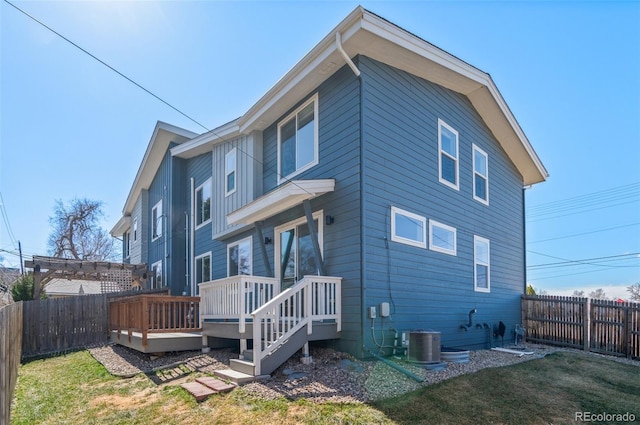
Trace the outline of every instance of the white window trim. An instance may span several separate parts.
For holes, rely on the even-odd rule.
[[[161,214],[157,215],[157,219],[155,224],[152,222],[151,224],[152,242],[162,237],[163,231],[163,223],[164,217],[162,209],[162,199],[154,205],[152,209],[151,216],[152,220],[153,220],[154,215],[153,211],[158,209]],[[156,235],[153,234],[154,226],[158,226],[157,229]]]
[[[125,232],[123,236],[125,241],[124,245],[125,253],[124,257],[125,259],[129,259],[131,255],[132,239],[131,241],[132,233],[130,228],[129,230]]]
[[[236,192],[238,180],[237,165],[237,150],[235,147],[225,155],[225,174],[224,183],[225,193],[225,197],[230,195]],[[228,177],[231,173],[235,173],[234,182],[234,186],[232,190],[228,190]],[[234,155],[234,166],[233,170],[227,169],[228,159],[230,155]]]
[[[439,118],[438,121],[438,177],[440,182],[456,190],[459,190],[459,159],[460,155],[459,146],[459,133],[452,127]],[[456,135],[456,153],[458,157],[454,158],[442,149],[442,127],[444,127]],[[443,154],[455,160],[455,167],[456,185],[447,180],[442,177],[442,156]]]
[[[133,232],[132,231],[133,236],[133,242],[137,242],[138,238],[138,220],[139,219],[135,218],[133,224],[133,228],[132,226]]]
[[[455,256],[457,255],[457,229],[451,226],[446,225],[442,223],[429,219],[429,249],[433,251]],[[434,244],[433,230],[434,226],[442,229],[447,230],[453,233],[453,249],[447,249],[440,246]]]
[[[296,219],[281,225],[274,228],[274,250],[275,254],[274,258],[275,262],[275,276],[281,276],[281,248],[280,233],[287,230],[294,228],[306,222],[306,217],[303,217]],[[312,213],[312,218],[318,221],[317,235],[319,248],[322,256],[324,257],[323,244],[323,230],[324,224],[322,219],[324,216],[323,209]]]
[[[473,185],[473,199],[486,205],[489,205],[489,165],[488,154],[483,150],[474,144],[472,144],[473,177],[472,181]],[[476,174],[484,178],[486,182],[486,199],[481,198],[476,195]],[[485,159],[485,163],[486,175],[483,175],[477,171],[476,162],[476,152],[480,153]]]
[[[426,248],[426,227],[427,229],[426,217],[418,215],[396,207],[391,206],[391,239],[392,241],[401,243],[421,248]],[[422,242],[410,239],[405,238],[396,234],[396,216],[398,214],[420,221],[422,224]]]
[[[229,274],[230,255],[229,254],[230,248],[237,246],[247,241],[249,242],[249,253],[251,257],[249,275],[253,275],[253,248],[252,239],[253,241],[252,235],[243,239],[228,244],[226,249],[227,253],[227,261],[226,265],[227,277],[230,277]]]
[[[194,193],[195,198],[194,203],[196,209],[199,208],[197,200],[197,195],[198,191],[203,189],[205,185],[209,185],[210,193],[210,212],[209,219],[195,226],[196,231],[197,230],[204,226],[208,224],[212,221],[213,209],[213,195],[212,182],[212,178],[210,178],[199,186],[196,189]],[[200,213],[200,211],[196,211],[195,221],[197,222],[198,216]]]
[[[151,271],[155,271],[154,270],[159,264],[160,268],[160,274],[162,286],[158,287],[157,286],[151,289],[156,289],[161,288],[165,286],[164,277],[163,262],[164,261],[160,260],[151,264]],[[154,281],[157,282],[157,280],[155,274],[154,275]]]
[[[194,264],[196,268],[199,260],[206,257],[209,257],[210,264],[209,269],[209,274],[208,279],[203,281],[204,282],[197,282],[197,269],[194,273],[196,277],[195,282],[196,280],[196,285],[202,283],[207,282],[212,280],[212,274],[213,270],[212,263],[212,253],[210,250],[209,252],[199,255],[194,258]]]
[[[294,111],[278,123],[277,130],[277,162],[278,184],[288,181],[293,177],[311,168],[319,163],[319,118],[318,95],[316,92],[309,100],[305,102]],[[294,117],[303,109],[311,103],[314,103],[314,159],[313,161],[290,174],[285,176],[282,175],[281,152],[281,129],[282,125]]]
[[[491,281],[490,274],[491,276],[490,258],[491,260],[490,249],[490,242],[488,239],[478,236],[474,235],[474,253],[473,251],[474,259],[474,291],[479,292],[490,293]],[[477,286],[477,273],[476,266],[479,265],[485,265],[487,268],[487,288],[481,288]],[[478,262],[476,256],[476,246],[477,242],[485,243],[487,246],[487,263]]]

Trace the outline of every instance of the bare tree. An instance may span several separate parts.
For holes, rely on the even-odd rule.
[[[640,281],[636,283],[631,285],[627,288],[627,291],[631,294],[630,296],[630,300],[635,301],[640,301]]]
[[[594,291],[590,292],[589,293],[589,297],[595,299],[599,299],[604,300],[606,299],[606,295],[603,289],[601,288],[599,288]]]
[[[585,297],[585,291],[583,290],[574,290],[573,294],[571,295],[574,297]]]
[[[102,211],[102,202],[85,199],[75,199],[66,204],[57,199],[54,209],[54,215],[48,219],[52,227],[48,242],[49,254],[58,257],[82,260],[102,261],[115,259],[116,253],[114,241],[106,231],[100,227],[99,222],[104,215]]]

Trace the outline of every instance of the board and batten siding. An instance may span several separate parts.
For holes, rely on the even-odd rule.
[[[507,327],[507,338],[512,337],[515,326],[520,320],[519,300],[524,288],[524,238],[522,178],[483,121],[465,96],[368,58],[362,56],[359,61],[363,87],[363,119],[364,241],[363,266],[366,282],[366,307],[390,302],[393,328],[398,330],[429,329],[442,332],[442,343],[450,347],[483,348],[493,342],[489,330],[473,327],[466,332],[459,326],[467,323],[469,310],[477,308],[473,323],[486,323],[492,326],[503,320]],[[428,228],[426,249],[391,241],[391,205],[411,212],[431,219],[457,229],[457,255],[453,256],[428,249]],[[438,121],[439,117],[459,132],[459,191],[438,182]],[[473,199],[472,143],[484,150],[489,156],[489,206]],[[474,292],[474,234],[490,240],[490,293]],[[379,317],[375,322],[378,341],[382,336],[383,322]],[[365,346],[375,348],[370,332],[365,332]],[[387,319],[386,340],[392,337]]]
[[[227,234],[233,233],[239,226],[227,226],[226,215],[238,209],[262,195],[262,133],[257,131],[213,146],[212,155],[213,194],[212,211],[214,216],[213,225],[213,236],[217,239],[224,239]],[[236,190],[227,196],[226,192],[225,157],[232,149],[236,149]]]
[[[147,241],[147,230],[145,226],[147,222],[148,206],[148,194],[147,190],[141,190],[140,194],[136,201],[131,215],[130,226],[130,253],[129,262],[132,264],[139,264],[147,262],[148,254],[148,244],[142,241]],[[134,240],[134,225],[137,221],[137,232]]]

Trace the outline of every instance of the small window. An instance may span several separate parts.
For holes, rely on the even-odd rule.
[[[226,154],[225,159],[225,191],[226,197],[236,191],[236,173],[237,161],[236,148],[234,148]]]
[[[137,218],[135,218],[133,224],[133,241],[135,242],[137,241],[138,229],[138,222]]]
[[[457,253],[457,242],[456,244],[457,233],[456,228],[442,224],[433,220],[429,220],[429,233],[430,237],[429,242],[429,249],[435,251],[455,256]]]
[[[318,136],[317,113],[318,104],[316,95],[278,125],[278,172],[279,182],[294,176],[311,167],[318,163]]]
[[[474,236],[474,290],[477,292],[490,292],[490,244],[489,240],[478,236]]]
[[[195,258],[196,264],[196,283],[200,283],[207,282],[211,280],[211,253],[208,253]]]
[[[157,239],[162,236],[162,222],[164,218],[162,211],[162,199],[152,208],[152,240]]]
[[[426,218],[422,216],[405,211],[395,207],[391,207],[391,237],[392,241],[398,242],[422,248],[426,248]]]
[[[473,145],[473,195],[474,199],[488,205],[489,201],[488,194],[488,154],[475,145]]]
[[[252,275],[252,245],[250,237],[228,245],[228,276],[243,275]]]
[[[458,132],[443,121],[438,119],[438,136],[439,158],[439,181],[444,184],[459,191],[459,176],[458,153]]]
[[[162,260],[152,264],[151,275],[151,289],[163,288],[163,281]]]
[[[131,242],[131,233],[130,231],[126,231],[123,236],[124,257],[125,258],[129,258],[130,256]]]
[[[211,218],[211,179],[210,179],[196,189],[196,228],[210,222]]]

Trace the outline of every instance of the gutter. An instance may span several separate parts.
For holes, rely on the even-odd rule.
[[[348,55],[344,49],[342,45],[341,38],[341,34],[338,30],[336,33],[336,45],[337,49],[341,54],[345,60],[356,76],[356,77],[360,77],[360,71]]]

